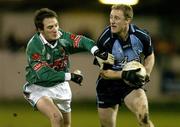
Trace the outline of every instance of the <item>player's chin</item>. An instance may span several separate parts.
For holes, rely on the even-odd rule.
[[[60,37],[58,36],[54,36],[50,38],[52,39],[50,40],[54,41],[58,39]]]
[[[113,33],[117,33],[118,31],[117,32],[116,28],[111,28],[111,32]]]

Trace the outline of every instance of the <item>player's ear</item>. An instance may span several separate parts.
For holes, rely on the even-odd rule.
[[[39,28],[36,30],[41,33],[43,32],[43,30]]]
[[[130,24],[132,20],[130,19],[132,18],[126,18],[126,23],[129,24]]]

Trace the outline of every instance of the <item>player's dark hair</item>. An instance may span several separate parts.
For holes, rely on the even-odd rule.
[[[55,11],[54,13],[54,11],[47,8],[42,8],[40,9],[35,12],[34,21],[35,26],[37,30],[39,30],[37,29],[43,30],[44,24],[43,25],[43,20],[46,18],[54,18],[52,17],[58,18],[58,17],[56,13]]]

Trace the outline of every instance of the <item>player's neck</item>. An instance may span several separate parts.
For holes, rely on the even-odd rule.
[[[119,34],[120,38],[125,42],[128,38],[128,32],[123,32]]]
[[[129,27],[126,27],[123,31],[119,33],[120,38],[125,42],[128,38],[129,34],[128,35]]]

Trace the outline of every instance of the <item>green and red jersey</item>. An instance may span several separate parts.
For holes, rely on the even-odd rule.
[[[28,43],[26,50],[26,52],[28,64],[26,68],[26,79],[29,84],[33,84],[40,85],[45,87],[49,87],[65,81],[65,73],[69,71],[70,63],[69,58],[69,54],[71,54],[83,51],[91,51],[92,47],[96,46],[95,45],[94,41],[90,39],[80,35],[76,35],[68,32],[65,32],[62,30],[59,31],[60,37],[53,45],[47,42],[42,35],[43,34],[37,33],[35,34]]]

